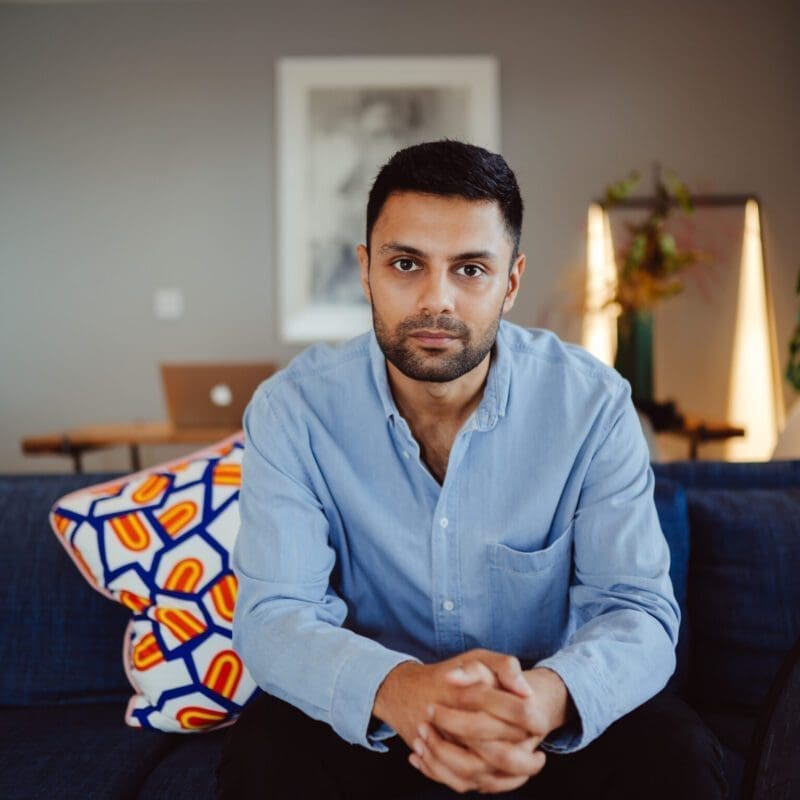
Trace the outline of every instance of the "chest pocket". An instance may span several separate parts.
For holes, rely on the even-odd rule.
[[[572,570],[573,524],[545,549],[529,552],[515,550],[501,543],[488,544],[489,577],[493,649],[515,656],[524,661],[533,662],[550,655],[562,645],[568,622],[570,581]]]

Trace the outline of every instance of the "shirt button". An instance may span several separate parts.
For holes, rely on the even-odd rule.
[[[444,517],[440,519],[440,525],[442,528],[446,528],[448,526],[449,522],[448,518]]]
[[[448,599],[448,600],[443,601],[442,605],[443,609],[447,611],[451,611],[454,609],[455,605],[453,601]]]
[[[411,458],[410,457],[410,455],[408,451],[403,451],[403,456],[407,459]]]

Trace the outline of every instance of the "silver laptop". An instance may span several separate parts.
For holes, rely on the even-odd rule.
[[[258,385],[277,370],[275,363],[261,362],[220,362],[216,363],[162,363],[160,367],[163,387],[169,420],[175,428],[240,428],[244,410]]]

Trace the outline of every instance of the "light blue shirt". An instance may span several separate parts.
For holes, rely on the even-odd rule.
[[[530,330],[502,321],[481,402],[454,440],[443,485],[432,476],[390,390],[384,357],[372,332],[337,347],[314,345],[258,388],[246,411],[240,530],[232,558],[239,585],[232,641],[258,685],[329,725],[345,740],[381,751],[394,731],[386,724],[368,732],[375,693],[388,672],[402,661],[437,662],[478,646],[518,656],[524,667],[542,665],[560,674],[572,697],[580,720],[550,735],[543,747],[565,753],[585,746],[617,719],[660,691],[674,670],[679,614],[668,573],[669,553],[655,510],[648,452],[626,380],[581,349],[544,330]]]

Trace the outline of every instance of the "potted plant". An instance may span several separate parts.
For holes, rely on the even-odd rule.
[[[616,294],[611,301],[620,309],[617,324],[618,342],[615,367],[631,384],[634,401],[640,406],[653,404],[653,309],[656,304],[681,292],[684,287],[683,271],[689,266],[706,259],[702,252],[680,248],[673,234],[666,229],[666,224],[676,210],[689,215],[693,212],[692,199],[686,186],[671,171],[662,176],[656,167],[654,197],[642,203],[648,208],[648,215],[639,222],[627,224],[629,238],[617,254],[618,274]],[[640,180],[639,172],[633,172],[629,177],[611,184],[605,190],[603,205],[606,209],[625,203]]]

